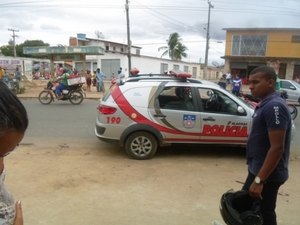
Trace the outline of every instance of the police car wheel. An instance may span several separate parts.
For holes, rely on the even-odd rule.
[[[130,135],[126,140],[125,145],[125,150],[127,154],[130,158],[137,159],[141,160],[150,159],[155,155],[158,146],[156,138],[154,136],[147,132],[135,132]]]

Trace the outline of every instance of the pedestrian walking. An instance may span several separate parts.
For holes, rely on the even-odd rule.
[[[242,81],[238,75],[235,75],[232,81],[232,93],[237,96],[240,96],[240,92],[242,88]]]
[[[90,70],[87,70],[85,76],[86,78],[87,92],[90,92],[91,91],[92,79],[92,75]]]
[[[219,80],[218,83],[218,85],[225,89],[226,89],[227,83],[226,78],[226,74],[223,74]]]
[[[101,72],[100,68],[97,68],[96,73],[96,84],[97,92],[105,92],[104,81],[105,76],[103,72]]]
[[[15,72],[14,77],[16,81],[16,85],[17,91],[16,89],[17,93],[20,93],[20,84],[22,77],[22,75],[20,71],[19,67],[16,67],[16,68]]]
[[[226,75],[227,84],[231,84],[231,79],[232,77],[230,72],[227,72]]]

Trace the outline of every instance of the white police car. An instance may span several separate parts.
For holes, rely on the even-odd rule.
[[[254,109],[245,102],[214,83],[209,81],[192,79],[190,74],[182,72],[168,75],[156,75],[150,74],[131,77],[117,85],[113,86],[110,92],[100,101],[95,129],[95,133],[98,138],[105,141],[118,141],[125,150],[129,157],[136,159],[151,159],[155,154],[158,147],[166,144],[179,143],[197,143],[235,145],[246,145],[247,138],[250,131]]]

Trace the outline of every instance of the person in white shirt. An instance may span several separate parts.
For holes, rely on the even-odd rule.
[[[226,75],[227,84],[231,84],[231,79],[232,77],[230,72],[227,72]]]

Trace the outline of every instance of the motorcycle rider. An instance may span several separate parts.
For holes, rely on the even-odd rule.
[[[67,80],[70,74],[69,75],[68,70],[64,69],[63,72],[63,74],[55,81],[58,82],[59,82],[59,84],[56,88],[55,91],[58,99],[62,99],[63,95],[62,97],[62,91],[68,87],[68,83]]]

